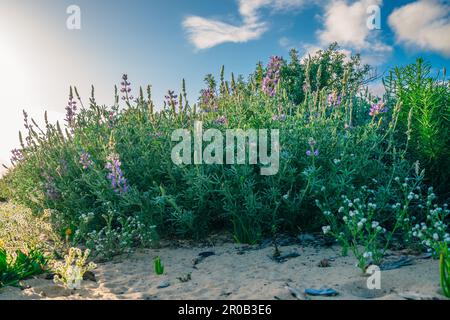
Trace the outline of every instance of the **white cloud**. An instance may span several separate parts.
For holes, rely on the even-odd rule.
[[[236,43],[241,43],[257,39],[268,30],[267,23],[261,19],[260,13],[261,9],[267,7],[277,11],[282,11],[300,8],[308,1],[305,0],[238,0],[239,12],[244,22],[240,25],[235,25],[218,20],[195,16],[189,16],[183,21],[183,25],[188,35],[189,40],[194,44],[197,49],[208,49],[220,44],[229,42]]]
[[[318,32],[318,36],[321,43],[328,44],[335,41],[344,46],[348,46],[357,49],[364,49],[370,47],[371,45],[368,40],[369,40],[371,31],[366,25],[368,17],[367,8],[372,5],[380,6],[383,2],[380,0],[361,0],[348,5],[347,1],[339,0],[341,1],[333,1],[325,8],[324,23],[324,29]]]
[[[367,63],[376,65],[381,63],[386,59],[388,54],[392,51],[392,47],[384,43],[380,38],[380,34],[379,30],[370,30],[367,25],[367,21],[370,15],[367,11],[369,7],[374,5],[382,7],[383,0],[364,0],[356,1],[334,0],[329,2],[324,6],[323,23],[323,28],[317,31],[317,43],[313,44],[308,44],[304,46],[306,55],[319,48],[323,49],[333,42],[337,42],[341,47],[343,52],[348,55],[353,54],[360,53],[363,59],[363,63]]]
[[[434,51],[450,57],[450,6],[447,2],[435,0],[422,0],[408,4],[397,9],[390,15],[388,20],[389,24],[395,33],[397,41],[404,44],[422,49]]]

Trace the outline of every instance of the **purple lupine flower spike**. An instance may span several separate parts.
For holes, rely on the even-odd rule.
[[[281,57],[274,56],[271,57],[268,65],[267,72],[266,76],[262,79],[262,91],[266,93],[268,96],[273,97],[276,95],[277,86],[280,80],[280,73],[283,61]]]
[[[174,91],[168,90],[167,96],[166,94],[165,97],[165,101],[166,105],[176,107],[178,104],[178,100],[177,102],[178,96],[179,95],[176,95]]]
[[[73,97],[74,96],[70,96],[69,99],[68,103],[65,109],[66,111],[66,116],[65,120],[67,123],[69,128],[73,129],[74,128],[77,111],[77,107],[76,102]]]
[[[18,149],[15,149],[11,151],[12,154],[11,159],[11,163],[14,164],[15,164],[24,160],[24,157],[22,151]]]
[[[131,90],[131,86],[130,88],[131,83],[128,80],[128,75],[126,74],[125,73],[122,77],[121,87],[120,92],[123,93],[122,100],[126,101],[133,100],[134,98],[131,94],[130,96]]]
[[[92,162],[90,154],[86,152],[82,152],[80,156],[79,162],[82,166],[85,171],[93,165],[93,160]]]
[[[120,159],[118,154],[113,153],[108,157],[108,161],[105,168],[109,171],[107,177],[111,184],[112,189],[117,193],[123,194],[124,193],[128,193],[129,189],[126,178],[125,178],[121,169],[121,164]]]
[[[387,108],[385,108],[385,103],[379,102],[379,103],[372,105],[370,110],[369,115],[372,117],[374,117],[382,113],[386,113],[387,112]]]

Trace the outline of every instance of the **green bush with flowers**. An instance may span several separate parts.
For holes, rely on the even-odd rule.
[[[223,67],[218,81],[210,74],[205,79],[205,86],[195,104],[188,100],[184,80],[179,94],[169,90],[162,108],[157,108],[152,101],[151,87],[134,89],[127,75],[123,76],[112,106],[101,105],[96,101],[94,88],[88,100],[84,100],[75,88],[70,88],[65,123],[50,124],[45,117],[45,127],[41,128],[24,112],[25,131],[21,134],[21,147],[13,152],[12,167],[1,181],[2,196],[28,207],[37,215],[50,209],[53,228],[71,243],[88,245],[94,255],[111,256],[139,246],[156,246],[160,238],[200,238],[219,230],[231,232],[237,242],[256,243],[276,230],[280,232],[317,231],[325,225],[324,231],[335,236],[344,247],[353,251],[362,267],[370,260],[379,262],[394,240],[404,246],[417,246],[419,241],[409,232],[416,222],[426,219],[427,210],[419,207],[423,190],[432,186],[436,173],[440,175],[437,188],[442,203],[448,200],[448,165],[432,161],[444,156],[448,135],[435,134],[440,146],[421,152],[415,136],[425,139],[424,129],[409,96],[416,93],[407,90],[399,91],[398,87],[409,88],[413,77],[402,77],[403,70],[385,80],[388,91],[384,97],[374,97],[364,88],[371,79],[371,67],[362,65],[358,56],[348,59],[334,46],[302,61],[294,50],[289,61],[273,56],[265,68],[261,62],[247,80],[232,73],[227,81]],[[279,172],[273,176],[260,176],[260,165],[176,165],[171,161],[172,131],[180,128],[192,130],[195,121],[202,121],[205,129],[279,129],[281,150]],[[433,96],[433,114],[448,114],[449,82],[445,79],[434,79],[424,78]],[[426,121],[433,130],[448,130],[448,123],[433,116]],[[448,221],[441,221],[446,229]]]

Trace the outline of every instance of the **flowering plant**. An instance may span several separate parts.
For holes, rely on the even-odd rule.
[[[93,262],[86,263],[91,250],[87,249],[83,253],[81,249],[73,247],[69,249],[69,253],[64,258],[64,262],[56,262],[53,267],[55,273],[54,280],[55,283],[60,283],[68,289],[72,290],[76,290],[81,288],[81,283],[83,279],[83,276],[86,272],[94,270],[96,266]]]

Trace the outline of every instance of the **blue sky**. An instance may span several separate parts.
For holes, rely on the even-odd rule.
[[[218,73],[222,64],[226,66],[226,71],[246,75],[253,71],[257,61],[266,62],[271,55],[287,56],[290,48],[296,47],[301,55],[319,48],[324,48],[331,40],[339,40],[345,53],[361,52],[365,61],[376,65],[380,73],[393,65],[411,63],[420,55],[432,63],[436,68],[449,67],[450,55],[450,2],[445,0],[243,0],[7,0],[0,0],[0,66],[4,72],[0,81],[0,135],[0,162],[6,160],[10,151],[17,143],[17,133],[21,125],[21,110],[25,109],[38,119],[45,110],[49,110],[51,119],[62,119],[69,86],[76,85],[87,100],[91,83],[96,86],[97,102],[111,104],[113,97],[113,85],[119,83],[122,73],[128,73],[133,86],[152,84],[156,103],[161,104],[165,92],[170,89],[179,90],[182,78],[186,79],[190,100],[195,102],[197,93],[201,89],[204,75],[208,73]],[[364,25],[368,17],[366,10],[372,4],[381,8],[381,30],[370,30]],[[81,11],[81,30],[67,30],[66,23],[68,16],[66,10],[69,5],[77,5]]]

